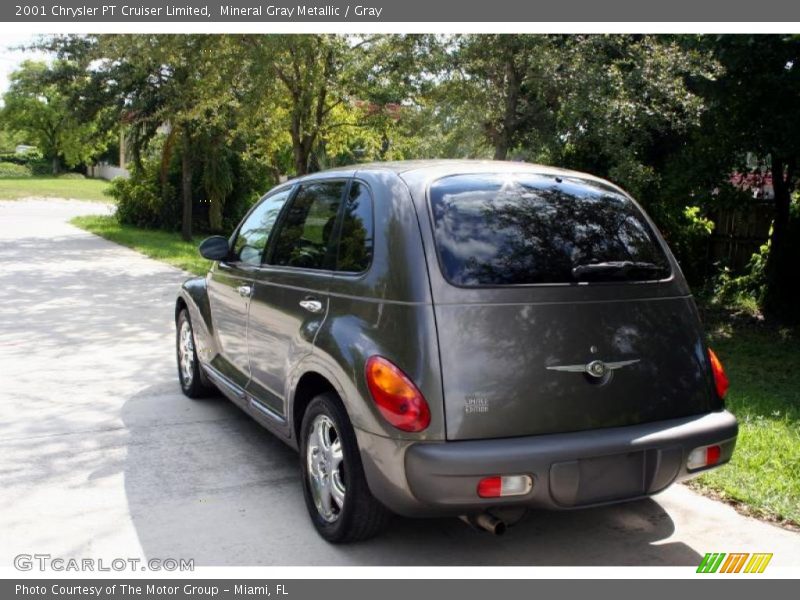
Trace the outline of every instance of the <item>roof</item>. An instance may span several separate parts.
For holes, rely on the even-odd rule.
[[[492,160],[429,159],[419,160],[374,162],[336,167],[290,180],[290,184],[323,176],[338,176],[351,177],[358,172],[375,171],[393,173],[410,185],[424,185],[438,179],[452,175],[467,174],[508,173],[519,174],[524,173],[549,177],[559,177],[581,183],[603,188],[627,195],[624,191],[614,184],[606,180],[586,173],[537,164],[521,162]]]
[[[399,174],[426,169],[442,171],[462,172],[511,171],[535,171],[544,174],[569,174],[574,176],[593,177],[582,173],[536,164],[521,162],[493,160],[446,159],[427,159],[423,160],[416,160],[373,162],[353,165],[343,168],[351,168],[355,170],[386,170],[393,171]]]
[[[624,193],[618,186],[606,180],[586,173],[537,164],[511,161],[485,160],[434,159],[430,160],[420,160],[377,162],[354,165],[347,167],[356,171],[371,170],[381,170],[393,172],[407,180],[428,181],[451,175],[473,173],[527,173],[545,176],[558,177],[596,184]]]

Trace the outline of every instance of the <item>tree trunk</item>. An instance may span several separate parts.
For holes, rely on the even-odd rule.
[[[167,215],[172,215],[172,204],[175,200],[172,196],[173,192],[168,180],[169,170],[169,166],[171,162],[175,145],[176,129],[171,127],[162,147],[161,161],[159,178],[162,202],[161,210],[162,216],[162,224],[168,222],[173,217]]]
[[[60,171],[60,161],[58,155],[54,155],[51,160],[51,165],[52,175],[58,175]]]
[[[209,223],[210,229],[214,232],[221,232],[223,223],[224,196],[220,197],[217,193],[209,196]]]
[[[181,236],[186,241],[191,241],[192,237],[192,175],[191,152],[191,135],[188,128],[183,128],[182,167],[182,202],[183,206]]]
[[[296,176],[301,176],[307,174],[308,166],[308,156],[304,149],[301,141],[293,141],[293,151]]]
[[[519,75],[514,60],[514,52],[508,51],[505,61],[505,76],[506,90],[504,108],[504,115],[502,127],[497,136],[495,142],[495,160],[506,160],[517,128],[517,115],[519,99],[520,86]]]
[[[794,250],[790,232],[790,209],[796,163],[794,159],[787,161],[773,154],[771,162],[775,209],[770,245],[770,250],[766,266],[766,290],[764,302],[765,311],[782,320],[789,321],[797,320],[796,309],[800,298],[797,279],[797,261],[800,256],[792,256],[800,253]]]

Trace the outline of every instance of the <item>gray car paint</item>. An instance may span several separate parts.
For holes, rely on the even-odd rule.
[[[321,173],[296,180],[291,184],[324,178],[356,178],[369,186],[374,199],[375,242],[372,266],[362,275],[267,266],[216,265],[207,277],[190,279],[182,288],[178,304],[190,308],[200,360],[221,391],[293,447],[297,447],[293,407],[298,382],[312,372],[325,378],[341,397],[356,432],[370,489],[385,505],[402,514],[430,514],[453,509],[419,501],[409,481],[409,469],[419,469],[419,458],[408,463],[411,448],[465,443],[445,440],[481,440],[483,451],[502,460],[503,438],[518,438],[534,444],[548,436],[584,430],[585,439],[597,441],[598,432],[635,439],[643,431],[682,417],[690,423],[710,413],[727,415],[714,392],[697,313],[679,267],[659,235],[673,271],[668,280],[652,283],[517,286],[502,288],[459,288],[446,282],[438,267],[427,203],[427,188],[437,178],[458,173],[526,173],[575,178],[621,190],[591,176],[527,164],[472,161],[426,161],[364,165]],[[421,433],[397,431],[381,418],[367,391],[363,368],[368,357],[377,354],[392,360],[415,382],[431,407],[431,425]],[[597,346],[596,356],[606,361],[637,357],[641,362],[619,371],[604,385],[591,384],[584,375],[547,371],[547,365],[588,361],[591,346]],[[704,439],[735,440],[735,422],[727,418],[701,435]],[[244,310],[233,296],[214,289],[235,287],[245,280],[254,282],[254,291]],[[698,437],[690,426],[670,442],[684,457]],[[298,308],[299,301],[311,294],[325,304],[324,314],[313,315]],[[486,412],[467,412],[467,404],[477,400],[489,407]],[[574,449],[575,458],[592,455],[591,445]],[[247,354],[247,374],[242,377],[242,343]],[[242,330],[242,319],[246,322],[244,340],[233,340]],[[486,502],[475,502],[470,508],[480,509]],[[468,510],[471,505],[462,502],[457,510]],[[232,356],[226,356],[226,345],[234,348]]]

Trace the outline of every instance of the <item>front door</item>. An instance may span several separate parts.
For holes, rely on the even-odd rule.
[[[325,319],[328,307],[328,292],[334,259],[334,234],[347,182],[342,180],[318,180],[301,185],[276,229],[267,262],[256,273],[248,326],[248,339],[251,379],[247,392],[257,403],[255,407],[285,417],[285,386],[291,367],[312,351],[316,334]]]
[[[208,293],[215,338],[219,352],[210,365],[231,382],[243,390],[250,378],[247,345],[247,319],[253,288],[254,274],[261,262],[273,226],[282,208],[292,191],[292,187],[282,189],[262,199],[243,221],[235,237],[230,258],[215,265],[211,272],[208,283]]]

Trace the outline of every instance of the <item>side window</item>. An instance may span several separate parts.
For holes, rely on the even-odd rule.
[[[355,180],[351,186],[345,209],[342,225],[336,270],[338,271],[359,273],[368,269],[371,263],[373,251],[373,207],[371,195],[366,185]]]
[[[254,209],[242,224],[234,243],[234,254],[237,259],[245,263],[256,265],[261,264],[263,252],[266,247],[272,229],[283,206],[291,194],[293,188],[289,188],[266,198]]]
[[[327,267],[326,258],[330,251],[334,227],[341,203],[346,183],[341,181],[310,183],[302,186],[293,200],[276,234],[275,248],[271,264],[312,269],[323,269]]]

